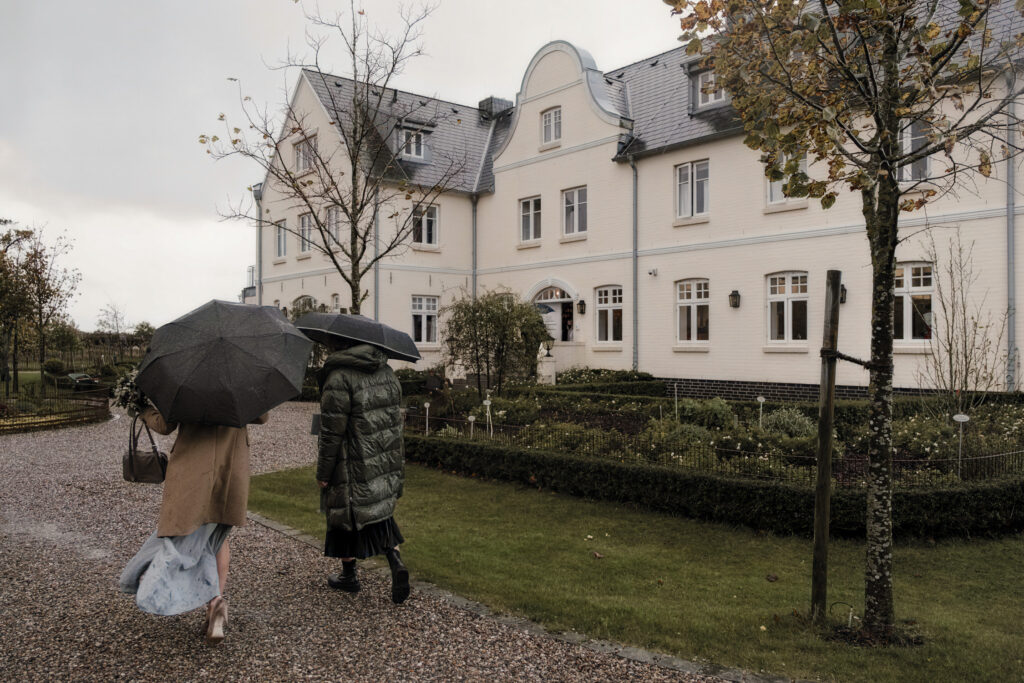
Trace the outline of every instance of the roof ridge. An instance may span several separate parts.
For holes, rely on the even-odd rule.
[[[396,92],[414,97],[420,97],[429,99],[439,103],[453,105],[479,112],[479,107],[468,105],[453,101],[439,98],[428,95],[424,95],[388,86],[385,90]],[[339,76],[331,73],[322,71],[318,72],[316,70],[303,67],[301,71],[315,74],[319,73],[326,78],[336,78],[351,82],[355,82],[351,77]]]

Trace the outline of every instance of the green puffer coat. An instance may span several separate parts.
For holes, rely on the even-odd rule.
[[[400,408],[401,386],[387,362],[386,354],[373,346],[363,344],[330,354],[318,376],[321,389],[321,429],[319,437],[316,479],[329,483],[322,493],[322,507],[326,512],[328,529],[356,531],[368,525],[386,520],[393,515],[397,498],[401,496],[404,478],[404,449]]]

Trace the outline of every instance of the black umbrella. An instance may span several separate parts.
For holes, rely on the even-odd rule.
[[[243,426],[279,404],[299,395],[313,344],[274,307],[211,301],[156,330],[135,382],[168,421]]]
[[[304,315],[296,321],[295,326],[309,337],[315,341],[326,344],[333,339],[339,339],[370,344],[382,350],[390,358],[415,362],[421,357],[410,335],[379,322],[360,315],[316,313],[312,312]]]

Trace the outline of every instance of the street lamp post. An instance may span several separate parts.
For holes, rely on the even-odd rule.
[[[962,477],[962,458],[963,432],[964,424],[968,422],[970,418],[965,414],[960,413],[953,415],[953,420],[959,424],[959,439],[958,462],[958,477]]]

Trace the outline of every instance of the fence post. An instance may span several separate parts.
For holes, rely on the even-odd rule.
[[[825,619],[827,607],[827,582],[830,511],[832,441],[837,358],[835,354],[838,348],[838,335],[841,271],[829,269],[826,280],[825,309],[821,366],[820,397],[818,428],[817,475],[815,497],[814,536],[812,571],[811,617],[813,622],[822,623]]]

